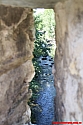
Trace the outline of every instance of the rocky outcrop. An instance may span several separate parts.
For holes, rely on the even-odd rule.
[[[32,9],[28,8],[15,7],[7,6],[0,5],[0,125],[22,125],[26,123],[30,122],[30,109],[28,105],[27,104],[28,98],[30,97],[31,93],[29,89],[28,90],[29,83],[31,80],[34,74],[34,69],[31,61],[33,57],[32,53],[33,49],[33,44],[34,38],[33,31],[34,33],[33,24]],[[83,121],[83,0],[47,0],[49,1],[43,0],[38,2],[38,0],[33,1],[27,0],[20,0],[20,2],[17,0],[2,0],[4,1],[0,1],[0,4],[18,6],[26,6],[26,7],[30,6],[34,8],[39,7],[52,8],[56,2],[56,4],[54,10],[55,10],[56,22],[56,35],[57,49],[55,57],[55,69],[53,69],[53,72],[55,76],[56,95],[55,104],[55,108],[56,120],[59,121]]]
[[[49,8],[47,9],[52,8],[53,8],[55,4],[56,3],[60,1],[66,1],[64,0],[47,0],[49,1],[45,0],[41,0],[43,1],[37,0],[33,1],[35,0],[1,0],[0,3],[1,4],[7,5],[11,5],[17,7],[15,6],[22,7],[29,7],[34,9],[35,8]]]
[[[56,110],[55,108],[56,119],[59,121],[83,121],[83,1],[81,0],[68,0],[63,3],[60,2],[55,5],[56,25],[56,36],[57,48],[55,58],[55,72],[54,70],[55,78],[55,84],[57,92],[56,98],[55,101],[56,106],[55,104]]]
[[[29,83],[32,79],[34,75],[34,69],[31,59],[32,61],[33,54],[32,56],[33,46],[34,36],[33,31],[34,33],[33,22],[33,15],[32,9],[28,8],[23,8],[6,6],[0,5],[0,125],[22,125],[26,123],[30,122],[30,118],[31,112],[29,107],[27,104],[28,100],[31,95],[31,91],[29,89]]]
[[[0,76],[0,125],[23,125],[24,123],[28,123],[30,120],[31,112],[29,106],[27,105],[28,99],[29,99],[31,95],[31,91],[28,89],[29,85],[28,81],[29,83],[33,77],[34,73],[34,69],[31,61],[27,61],[27,62],[23,64],[17,68],[7,72],[7,73]]]
[[[32,54],[33,48],[33,43],[34,39],[33,34],[34,31],[33,26],[33,20],[32,9],[28,8],[22,9],[24,8],[16,8],[10,7],[0,6],[0,75],[4,73],[12,68],[15,68],[28,60],[31,60],[33,56]]]

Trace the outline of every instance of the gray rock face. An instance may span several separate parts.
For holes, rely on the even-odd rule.
[[[1,2],[0,0],[0,4],[9,5],[15,6],[16,8],[16,6],[19,7],[24,7],[37,8],[53,8],[56,3],[60,1],[62,2],[66,0],[45,0],[39,1],[41,0],[34,0],[36,1],[32,0],[2,0]]]
[[[33,15],[32,9],[28,8],[22,8],[10,7],[2,6],[1,4],[0,9],[0,75],[4,73],[13,68],[15,68],[19,66],[28,60],[31,60],[33,56],[32,53],[33,49],[34,33],[33,35],[34,30],[33,25]]]
[[[55,57],[55,71],[56,69],[55,78],[55,84],[57,91],[57,96],[55,100],[56,106],[56,118],[60,121],[83,121],[83,1],[81,0],[69,0],[63,3],[60,2],[55,5],[56,21],[56,35],[57,49]]]
[[[27,104],[29,97],[30,99],[31,94],[31,90],[29,90],[29,83],[32,79],[34,75],[34,69],[31,59],[32,61],[33,54],[32,56],[33,46],[33,42],[34,38],[33,31],[34,31],[33,26],[33,21],[32,10],[29,8],[20,8],[8,7],[0,5],[0,125],[22,125],[30,122],[31,112],[29,107]]]
[[[7,72],[7,73],[0,76],[0,125],[23,125],[25,123],[30,121],[31,112],[29,106],[27,104],[28,100],[31,96],[31,90],[28,89],[29,85],[29,83],[28,82],[30,82],[34,75],[34,69],[31,61],[28,61],[19,67],[15,69],[11,69],[13,70]],[[27,79],[30,81],[27,82],[24,80]],[[29,76],[29,79],[28,78]]]
[[[33,49],[34,33],[33,22],[32,9],[28,8],[15,7],[7,6],[0,5],[0,125],[19,125],[28,124],[30,120],[30,109],[28,105],[27,104],[28,99],[31,95],[28,89],[29,84],[28,84],[31,80],[34,74],[34,69],[31,61],[33,56],[32,53]],[[57,49],[55,57],[55,69],[53,69],[53,72],[55,76],[56,95],[55,104],[56,119],[59,121],[83,121],[83,0],[48,0],[48,2],[45,0],[43,1],[35,0],[35,2],[30,0],[20,0],[20,2],[17,0],[1,0],[0,4],[16,6],[23,6],[36,8],[37,7],[47,8],[51,8],[55,6],[56,26],[56,35]]]

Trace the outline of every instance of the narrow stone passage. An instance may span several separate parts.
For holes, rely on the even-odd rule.
[[[37,101],[38,104],[40,108],[40,112],[39,110],[36,114],[36,117],[37,125],[51,125],[53,120],[54,120],[54,102],[55,92],[54,83],[52,71],[53,59],[49,56],[45,57],[41,57],[39,60],[40,62],[40,66],[42,67],[42,74],[40,75],[40,79],[39,81],[41,86],[41,90],[39,91],[39,95]]]

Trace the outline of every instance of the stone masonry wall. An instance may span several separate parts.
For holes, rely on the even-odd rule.
[[[55,6],[56,25],[56,36],[57,48],[55,58],[55,83],[57,94],[55,100],[55,109],[56,119],[59,121],[78,121],[83,122],[83,0],[67,0],[64,2],[58,2]]]
[[[34,75],[34,69],[31,59],[32,61],[33,55],[32,56],[33,46],[34,37],[33,18],[33,14],[32,9],[28,8],[23,9],[25,8],[6,6],[0,5],[0,125],[22,125],[26,123],[30,122],[30,118],[31,112],[29,107],[27,104],[28,100],[31,95],[31,91],[29,89],[29,83],[32,79]]]

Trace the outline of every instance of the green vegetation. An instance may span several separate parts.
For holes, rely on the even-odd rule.
[[[34,17],[35,25],[35,29],[38,30],[46,31],[45,36],[46,39],[52,39],[53,38],[54,40],[55,32],[55,24],[54,17],[54,13],[52,9],[45,9],[44,12],[37,13],[35,9],[34,12]]]
[[[35,30],[35,35],[36,37],[34,50],[33,55],[34,55],[33,64],[35,68],[35,76],[30,84],[30,90],[31,88],[33,93],[28,103],[30,105],[32,112],[32,123],[36,123],[34,111],[37,112],[35,111],[39,109],[40,110],[37,104],[36,105],[36,100],[38,96],[38,93],[41,88],[40,87],[39,81],[40,75],[42,72],[42,70],[40,66],[39,67],[39,63],[38,59],[42,56],[45,57],[49,55],[53,57],[54,55],[54,49],[52,49],[52,45],[50,48],[48,45],[48,39],[54,39],[54,32],[55,34],[54,30],[55,28],[54,15],[53,10],[47,10],[49,9],[43,11],[45,12],[42,13],[36,13],[36,9],[34,12],[34,16]]]

